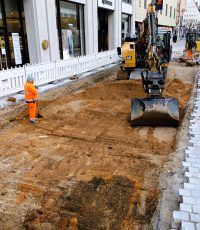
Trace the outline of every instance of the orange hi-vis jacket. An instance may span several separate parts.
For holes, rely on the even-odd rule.
[[[25,99],[27,103],[33,103],[37,102],[38,98],[38,91],[35,87],[31,82],[26,81],[25,85],[24,86],[25,95]]]

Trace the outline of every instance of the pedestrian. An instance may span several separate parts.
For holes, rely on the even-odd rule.
[[[36,115],[37,108],[38,96],[38,91],[36,86],[34,86],[34,79],[32,75],[28,75],[27,80],[24,86],[25,95],[25,99],[28,106],[29,114],[29,119],[30,123],[36,124],[35,123],[37,122]]]

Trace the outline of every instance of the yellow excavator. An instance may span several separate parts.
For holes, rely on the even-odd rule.
[[[185,51],[189,50],[188,49],[188,45],[190,41],[196,42],[195,52],[199,54],[200,54],[200,33],[196,32],[188,32],[186,35]]]
[[[144,31],[142,37],[139,41],[143,48],[142,53],[137,53],[137,48],[132,54],[132,58],[136,57],[136,67],[138,62],[143,69],[141,71],[142,85],[143,83],[144,90],[147,95],[146,98],[135,98],[131,100],[131,125],[158,125],[177,126],[179,122],[179,104],[178,99],[174,98],[164,98],[162,95],[165,85],[167,74],[167,69],[170,58],[171,53],[170,46],[170,36],[166,34],[167,49],[162,50],[157,46],[156,39],[158,24],[158,20],[156,14],[156,3],[153,2],[148,5],[147,14],[143,24]],[[134,49],[136,45],[130,43]],[[127,58],[124,59],[124,64],[126,63]],[[123,55],[123,46],[122,48],[122,57]],[[137,60],[138,55],[140,57],[138,61]],[[119,47],[118,49],[118,54],[120,52]],[[127,56],[131,56],[130,54]]]

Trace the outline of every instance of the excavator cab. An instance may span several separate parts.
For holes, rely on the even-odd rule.
[[[196,46],[197,45],[195,50],[196,52],[200,52],[200,33],[196,32],[190,32],[186,34],[186,39],[185,50],[189,49],[188,48],[188,44],[191,40],[196,42]]]
[[[169,32],[164,33],[163,37],[164,49],[164,58],[167,60],[168,64],[171,60],[172,48],[170,41],[171,37],[171,32],[167,31]]]

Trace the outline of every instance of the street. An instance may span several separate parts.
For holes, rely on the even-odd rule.
[[[172,62],[169,67],[167,84],[164,92],[164,96],[179,98],[181,123],[178,128],[168,127],[130,127],[130,99],[138,97],[145,97],[140,79],[116,81],[117,71],[115,70],[110,78],[93,79],[80,86],[77,82],[74,82],[73,90],[67,92],[62,88],[45,95],[40,103],[40,112],[43,116],[35,126],[29,125],[26,106],[16,118],[3,127],[0,132],[1,147],[0,158],[0,167],[1,171],[0,184],[1,189],[0,198],[0,229],[59,229],[105,229],[114,230],[120,229],[124,230],[129,229],[152,229],[154,214],[158,207],[158,203],[163,191],[159,183],[161,173],[165,170],[169,173],[173,173],[173,169],[168,169],[164,167],[176,149],[176,135],[181,129],[187,103],[193,88],[194,79],[198,69],[197,67],[191,68],[180,63]],[[183,44],[182,40],[174,46],[174,57],[179,52]],[[171,219],[166,218],[165,225],[162,230],[169,229]],[[166,212],[166,216],[173,215]]]

